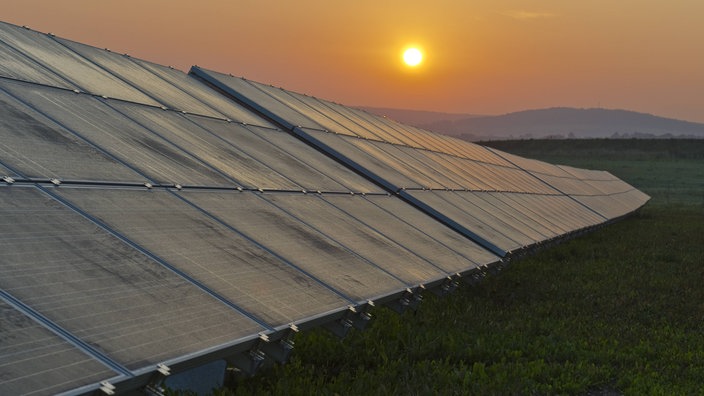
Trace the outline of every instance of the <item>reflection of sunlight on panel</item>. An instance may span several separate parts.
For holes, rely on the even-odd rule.
[[[268,361],[285,362],[291,354],[294,333],[320,325],[341,336],[368,323],[371,307],[382,303],[400,312],[416,307],[425,291],[443,294],[453,290],[463,276],[475,281],[520,255],[631,213],[646,202],[649,197],[606,172],[560,167],[519,157],[405,125],[346,106],[196,67],[188,73],[0,22],[0,202],[0,238],[3,254],[0,266],[0,339],[11,341],[0,348],[0,394],[49,393],[130,393],[146,386],[158,390],[168,378],[171,386],[188,386],[188,371],[198,366],[220,378],[226,364],[250,375]],[[427,67],[420,47],[406,59],[418,70]],[[203,370],[189,373],[202,378]]]

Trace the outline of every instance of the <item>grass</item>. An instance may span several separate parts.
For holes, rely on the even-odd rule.
[[[227,395],[287,394],[294,395],[389,395],[555,395],[683,395],[704,394],[704,243],[704,190],[702,172],[704,142],[622,141],[591,141],[491,142],[501,149],[534,158],[583,167],[608,170],[651,195],[654,199],[638,213],[623,221],[516,262],[506,270],[474,286],[464,284],[447,298],[427,296],[417,311],[398,315],[385,308],[377,308],[371,327],[340,340],[318,328],[298,335],[295,351],[289,363],[270,368],[249,379],[240,379],[216,393]]]

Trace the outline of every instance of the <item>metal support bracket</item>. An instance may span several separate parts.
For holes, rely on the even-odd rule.
[[[363,330],[372,318],[372,314],[368,312],[368,307],[373,307],[374,305],[373,301],[369,301],[362,307],[355,307],[350,305],[341,318],[322,326],[327,329],[340,338],[344,338],[348,333],[351,328],[355,328],[359,330]]]
[[[432,288],[429,290],[438,296],[443,297],[454,291],[459,285],[459,280],[461,276],[459,274],[455,274],[455,276],[448,276],[444,282],[440,285]]]
[[[486,270],[486,268],[482,267],[483,268],[479,268],[475,269],[469,273],[467,275],[464,279],[471,285],[473,286],[477,284],[483,280],[487,275]]]
[[[100,386],[99,391],[103,393],[101,394],[108,395],[114,395],[116,387],[108,382],[106,381],[102,381],[104,382],[100,382]]]
[[[353,327],[358,330],[364,330],[373,317],[369,310],[375,306],[374,301],[368,300],[366,305],[354,309],[350,306],[350,310],[356,313],[352,317]]]
[[[169,367],[162,363],[157,365],[157,369],[156,371],[149,381],[149,382],[145,387],[144,391],[147,395],[152,396],[165,396],[165,389],[163,386],[163,384],[166,379],[171,373]]]
[[[260,342],[260,350],[268,357],[279,363],[284,363],[288,361],[295,344],[294,339],[295,335],[300,331],[295,324],[291,324],[288,331],[282,338],[274,342],[265,341],[267,342]]]
[[[393,310],[400,314],[404,313],[408,309],[416,310],[423,298],[422,293],[425,289],[424,285],[420,285],[414,290],[409,289],[408,287],[400,298],[389,303],[388,306]]]
[[[488,269],[491,275],[497,275],[505,269],[507,265],[506,266],[506,261],[502,260],[490,266],[489,265]]]
[[[259,341],[248,351],[236,354],[226,359],[228,364],[238,369],[239,371],[248,376],[253,376],[264,363],[267,357],[265,353],[261,350],[262,342],[269,342],[269,338],[264,334],[260,334]]]

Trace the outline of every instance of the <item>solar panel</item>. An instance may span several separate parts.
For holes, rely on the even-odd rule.
[[[322,148],[332,155],[338,157],[342,162],[380,184],[391,191],[397,190],[399,185],[403,188],[423,188],[424,186],[413,179],[415,178],[410,170],[404,169],[397,171],[389,166],[394,162],[388,157],[374,155],[375,149],[373,146],[365,146],[366,150],[361,149],[358,145],[362,144],[360,139],[342,139],[341,136],[328,132],[318,131],[305,128],[301,128],[311,139],[315,139],[317,146]],[[365,164],[364,168],[358,165]]]
[[[523,158],[507,153],[492,149],[508,160],[526,170],[538,179],[552,186],[557,190],[571,197],[578,202],[606,218],[615,218],[630,212],[634,206],[639,207],[647,202],[648,197],[631,186],[607,172],[581,169],[565,166],[552,165],[541,161]]]
[[[17,394],[55,394],[82,386],[92,384],[113,377],[118,377],[118,374],[50,331],[34,320],[11,306],[0,297],[0,374],[0,394],[6,395]]]
[[[207,86],[201,83],[195,78],[171,67],[156,64],[146,61],[134,58],[129,58],[165,81],[196,99],[232,120],[248,124],[269,127],[274,127],[274,125],[251,112]]]
[[[143,183],[147,180],[140,175],[58,125],[54,122],[0,90],[0,127],[3,131],[3,138],[0,147],[3,162],[17,173],[30,178],[46,179],[59,178],[81,180],[129,182]],[[0,89],[13,88],[21,90],[29,87],[28,85],[0,79]]]
[[[149,97],[72,51],[53,39],[53,36],[4,23],[0,23],[0,39],[7,45],[22,53],[25,57],[49,70],[60,77],[70,85],[80,90],[94,94],[101,95],[153,105],[161,105]],[[45,78],[41,77],[37,80],[28,79],[24,81],[46,83]],[[35,76],[39,73],[24,74],[23,78]],[[66,86],[62,82],[59,86]]]
[[[2,61],[0,64],[0,76],[28,81],[70,89],[76,88],[50,70],[46,68],[7,45],[2,41],[0,41],[0,58]]]
[[[335,103],[325,102],[325,104],[331,108],[335,112],[350,120],[359,126],[356,130],[361,130],[368,131],[372,134],[365,133],[367,139],[383,141],[389,143],[402,145],[409,144],[414,147],[415,140],[404,139],[407,137],[379,127],[376,122],[371,122],[364,117],[359,116],[355,110]]]
[[[211,108],[177,87],[171,84],[134,61],[128,55],[120,54],[64,39],[53,38],[58,42],[134,87],[157,102],[172,109],[214,117],[224,118],[225,116]]]
[[[241,125],[229,123],[223,120],[218,120],[221,125],[219,136],[201,127],[196,123],[176,112],[163,112],[163,110],[125,103],[110,103],[113,108],[184,152],[192,156],[210,168],[216,170],[239,186],[250,188],[289,189],[301,190],[302,187],[274,170],[265,162],[266,158],[254,157],[241,148],[244,144],[230,144],[221,137],[229,135],[232,140],[252,134]],[[205,182],[204,185],[214,186],[220,183]]]
[[[372,229],[388,238],[409,251],[417,255],[446,273],[454,273],[467,271],[473,267],[467,263],[472,263],[477,267],[482,267],[496,262],[496,256],[489,254],[486,250],[454,233],[447,233],[448,229],[437,222],[430,219],[421,212],[390,196],[368,195],[363,197],[358,195],[353,199],[343,195],[322,195],[323,199]]]
[[[439,279],[446,278],[449,274],[430,261],[416,254],[407,247],[400,245],[386,236],[363,223],[358,221],[347,213],[339,210],[315,195],[302,195],[298,194],[290,196],[267,195],[268,200],[281,209],[291,214],[312,228],[326,235],[371,264],[389,274],[402,281],[409,286],[414,286]],[[359,202],[359,211],[363,210],[363,203]]]
[[[183,200],[183,194],[157,190],[74,188],[61,188],[58,194],[149,252],[263,321],[272,328],[294,322],[347,305],[351,302],[335,293],[317,280],[299,271],[291,264],[273,254],[266,246],[247,238],[237,231],[238,222],[231,225],[220,222],[205,214],[202,210]],[[211,192],[199,192],[198,196],[238,199],[243,194],[227,194]]]
[[[227,79],[227,86],[217,87],[229,89],[233,92],[242,92],[246,97],[251,98],[251,102],[246,102],[247,104],[254,103],[272,110],[272,114],[277,116],[276,121],[288,131],[297,126],[321,130],[326,129],[295,109],[290,107],[258,88],[254,83],[244,79],[226,75]],[[203,77],[202,75],[196,73],[196,76]],[[193,69],[198,69],[195,65]]]
[[[272,252],[288,261],[297,263],[302,270],[338,290],[353,301],[365,301],[392,294],[400,289],[402,290],[413,285],[404,279],[400,279],[374,262],[368,261],[332,236],[327,235],[277,207],[271,201],[302,196],[298,194],[281,195],[245,193],[237,195],[223,193],[219,195],[185,192],[184,196],[190,201],[227,223],[235,225],[240,232],[252,239],[262,241],[273,240],[266,245]],[[310,199],[316,199],[312,194]]]
[[[517,250],[526,245],[535,242],[511,226],[506,224],[500,224],[496,222],[493,216],[482,209],[470,208],[458,202],[457,197],[438,191],[407,191],[408,195],[428,205],[433,208],[441,208],[443,215],[452,219],[467,229],[471,230],[484,240],[489,241],[494,245],[506,252]]]
[[[261,178],[262,171],[253,172],[253,186],[272,189],[297,189],[333,191],[367,191],[376,187],[363,182],[363,186],[354,186],[363,190],[357,190],[342,183],[342,179],[358,179],[357,175],[350,175],[337,181],[337,175],[345,171],[336,167],[334,161],[322,159],[314,167],[305,162],[306,155],[318,157],[317,153],[311,152],[306,152],[300,157],[291,153],[292,150],[300,150],[308,148],[302,142],[289,139],[290,135],[267,128],[229,123],[202,117],[189,117],[190,120],[206,129],[220,140],[221,145],[228,146],[241,150],[251,158],[260,163],[260,167],[264,167],[277,174],[279,178],[287,181],[287,185],[281,182],[263,186]],[[275,146],[274,142],[280,143]]]
[[[464,206],[471,207],[482,208],[487,212],[492,214],[496,219],[498,224],[503,224],[510,225],[515,229],[535,241],[543,241],[559,235],[551,230],[546,228],[534,219],[528,216],[521,211],[506,204],[485,192],[465,191],[457,191],[452,194],[459,199],[459,204]]]
[[[165,360],[262,331],[264,327],[219,301],[179,276],[38,189],[39,188],[14,186],[0,188],[0,202],[2,206],[2,236],[3,264],[0,270],[0,288],[71,334],[89,344],[106,359],[127,372],[159,363]]]
[[[0,176],[5,177],[17,176],[16,172],[11,171],[7,168],[4,166],[0,165]]]
[[[370,304],[387,303],[402,311],[424,288],[447,290],[458,275],[473,276],[510,258],[513,253],[590,228],[630,213],[649,198],[608,173],[556,166],[522,158],[411,127],[346,106],[195,67],[188,76],[178,70],[0,22],[0,192],[0,341],[0,378],[0,394],[85,394],[97,391],[126,393],[149,386],[158,388],[164,376],[223,358],[245,372],[253,372],[265,358],[284,361],[291,347],[289,336],[298,329],[323,324],[343,335],[350,326],[361,327]]]
[[[132,121],[110,107],[101,99],[84,94],[77,94],[71,91],[35,85],[8,85],[2,86],[5,90],[28,105],[40,111],[44,116],[52,119],[61,126],[142,175],[155,183],[172,185],[177,184],[187,185],[234,186],[235,181],[204,164],[196,158],[154,133]]]
[[[366,176],[495,253],[503,256],[541,243],[560,235],[549,231],[532,218],[548,216],[534,212],[527,216],[507,207],[505,202],[464,192],[491,192],[528,194],[543,198],[558,195],[569,198],[578,209],[578,215],[569,214],[561,205],[554,208],[568,219],[558,224],[561,229],[574,232],[625,214],[642,205],[645,201],[624,203],[625,197],[606,193],[584,174],[575,176],[556,166],[522,158],[444,137],[437,137],[415,128],[403,126],[358,110],[249,81],[194,67],[191,72],[239,101],[248,104],[262,114],[289,128],[301,138]],[[523,199],[521,205],[531,208],[540,202]]]

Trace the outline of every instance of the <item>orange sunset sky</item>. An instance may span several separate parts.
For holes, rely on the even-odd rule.
[[[179,0],[0,0],[1,20],[100,47],[104,47],[186,71],[193,64],[347,104],[481,114],[495,114],[554,106],[620,108],[704,123],[704,0],[487,0],[473,1],[447,0],[425,1],[375,0],[341,1],[325,0],[271,1]],[[402,64],[402,49],[413,44],[424,52],[424,61],[414,69]]]

